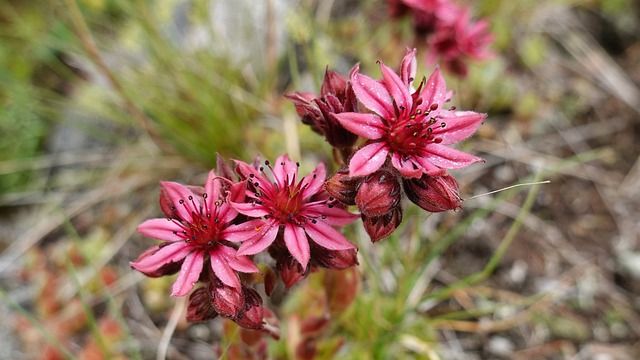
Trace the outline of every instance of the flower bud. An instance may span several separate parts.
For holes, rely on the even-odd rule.
[[[263,328],[263,313],[264,315],[261,296],[253,289],[242,285],[242,292],[244,299],[244,310],[235,318],[235,322],[242,327],[249,329],[259,330]]]
[[[363,179],[360,177],[349,177],[349,169],[345,166],[338,169],[325,183],[325,190],[333,197],[340,202],[346,205],[355,205],[358,186]]]
[[[390,235],[398,227],[402,220],[402,208],[399,205],[383,216],[369,217],[363,214],[361,215],[364,227],[370,237],[372,242],[374,243]]]
[[[457,181],[451,176],[447,174],[441,176],[433,177],[425,174],[420,179],[408,179],[404,181],[405,188],[405,192],[410,200],[423,209],[430,212],[441,212],[449,210],[461,209],[461,199],[459,195],[459,189]]]
[[[356,249],[340,250],[330,250],[311,243],[311,262],[325,268],[336,270],[341,270],[358,265],[357,254]]]
[[[391,211],[391,209],[397,207],[401,199],[401,186],[399,181],[391,172],[384,170],[380,170],[365,177],[359,185],[355,201],[361,213],[369,217],[374,217],[381,216]]]
[[[186,320],[189,322],[199,322],[209,320],[215,318],[218,314],[213,307],[211,298],[207,287],[200,287],[191,294],[189,298]]]
[[[280,277],[283,281],[287,289],[291,288],[294,285],[305,278],[309,272],[305,269],[303,269],[301,264],[294,258],[288,254],[285,256],[280,256],[277,260],[276,268]]]
[[[242,290],[228,286],[219,281],[215,281],[209,284],[209,290],[211,294],[213,306],[216,312],[222,316],[234,319],[244,310],[245,299],[244,299]]]

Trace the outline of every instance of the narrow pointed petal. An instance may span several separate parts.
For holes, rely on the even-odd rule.
[[[354,249],[357,247],[348,241],[342,234],[330,226],[318,220],[316,223],[311,222],[305,225],[305,231],[314,242],[323,247],[330,250],[341,250]]]
[[[340,226],[349,224],[357,220],[360,216],[356,214],[353,214],[346,210],[336,207],[329,208],[324,202],[320,204],[312,204],[306,205],[302,211],[308,216],[317,218],[322,220],[318,220],[332,226]],[[325,218],[322,218],[324,214]]]
[[[235,225],[231,225],[226,228],[222,231],[221,237],[228,241],[235,242],[244,242],[252,239],[262,230],[265,225],[266,221],[262,219],[254,219]]]
[[[237,256],[246,255],[251,255],[256,254],[262,251],[271,245],[275,239],[277,235],[279,229],[279,225],[273,221],[265,221],[263,226],[261,228],[257,229],[258,233],[253,238],[249,240],[244,242],[240,247],[237,252]]]
[[[407,160],[403,159],[402,155],[397,153],[393,153],[391,157],[391,161],[393,166],[401,173],[403,177],[408,178],[413,178],[422,176],[423,170],[416,167],[413,162],[408,159]],[[429,163],[428,165],[432,167],[436,167],[434,165]]]
[[[227,261],[230,267],[237,271],[245,273],[255,273],[260,271],[251,259],[245,256],[237,256],[237,250],[228,246],[221,246],[219,251],[223,254]]]
[[[343,127],[357,135],[373,140],[382,138],[386,134],[388,130],[378,115],[361,113],[346,112],[344,113],[334,114],[335,119],[337,119]]]
[[[415,78],[417,69],[416,54],[417,49],[407,49],[407,53],[403,59],[401,66],[401,78],[404,84],[410,87],[412,83]]]
[[[383,165],[386,160],[388,152],[387,144],[383,142],[377,142],[367,145],[360,149],[354,154],[349,163],[349,176],[364,176],[372,173],[379,169]]]
[[[428,153],[425,157],[435,165],[447,169],[455,169],[465,167],[476,162],[483,162],[483,159],[467,153],[439,144],[431,144],[424,150]]]
[[[425,86],[420,95],[423,99],[424,106],[429,106],[433,104],[437,104],[439,108],[435,111],[439,111],[442,107],[447,99],[447,94],[446,85],[443,77],[438,66],[430,76],[427,81]],[[432,116],[435,115],[433,110],[432,112]],[[423,109],[424,112],[429,109]]]
[[[244,215],[251,217],[260,217],[265,216],[269,214],[269,210],[264,206],[260,204],[254,203],[244,203],[242,202],[238,203],[232,202],[231,205],[236,211]]]
[[[445,127],[435,127],[432,134],[436,137],[442,138],[441,144],[444,145],[452,144],[466,139],[474,133],[485,118],[487,114],[478,113],[470,111],[460,111],[456,112],[444,111],[439,114],[437,120],[440,122],[445,123]]]
[[[284,186],[287,182],[290,183],[295,180],[292,178],[297,177],[298,172],[298,168],[296,164],[289,159],[288,155],[284,154],[277,158],[275,164],[272,165],[273,169],[273,173],[276,180],[280,186]]]
[[[407,111],[411,110],[412,101],[411,96],[409,92],[408,85],[391,69],[385,65],[381,61],[380,63],[381,71],[384,81],[386,87],[389,93],[394,100],[398,108]]]
[[[135,269],[145,273],[151,273],[157,270],[164,265],[167,264],[180,261],[186,257],[192,250],[184,242],[180,241],[163,247],[153,254],[137,262],[129,264]]]
[[[205,192],[207,195],[206,201],[208,206],[211,207],[219,198],[221,194],[221,184],[220,180],[216,180],[216,173],[212,170],[208,173],[208,177],[205,183]]]
[[[183,229],[181,225],[171,220],[163,218],[157,218],[148,220],[139,225],[137,229],[138,233],[153,238],[166,241],[176,241],[185,239],[182,233]]]
[[[393,104],[391,96],[385,87],[380,82],[358,72],[359,68],[355,67],[351,75],[351,81],[354,92],[359,101],[368,109],[373,111],[377,114],[386,119],[394,118],[394,113]]]
[[[179,216],[184,220],[188,222],[192,222],[192,212],[198,213],[199,209],[194,208],[192,201],[189,198],[195,199],[196,197],[192,191],[183,185],[175,182],[165,181],[167,182],[161,182],[162,191],[170,200]]]
[[[194,251],[186,257],[182,265],[177,278],[172,287],[172,296],[183,296],[189,293],[199,278],[203,267],[203,253],[200,251]]]
[[[287,223],[284,230],[284,240],[288,250],[295,259],[301,264],[303,269],[306,269],[310,258],[310,249],[306,234],[303,228],[293,224]]]
[[[326,177],[326,169],[324,163],[320,163],[313,172],[304,177],[302,181],[302,198],[306,199],[307,198],[319,192],[324,184]]]
[[[226,285],[237,289],[241,289],[241,284],[237,275],[233,269],[229,264],[225,256],[219,249],[224,246],[220,246],[215,249],[209,252],[210,256],[211,267],[213,271],[220,281]]]

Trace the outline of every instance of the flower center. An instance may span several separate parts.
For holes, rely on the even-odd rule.
[[[190,195],[187,200],[179,199],[177,206],[183,206],[191,212],[191,221],[184,220],[176,210],[175,206],[171,205],[172,216],[169,220],[181,226],[183,231],[174,231],[174,235],[182,235],[185,242],[190,244],[195,247],[210,248],[223,239],[220,238],[220,232],[222,229],[218,216],[220,206],[230,206],[224,203],[224,199],[219,199],[214,202],[213,208],[209,208],[207,200],[208,194],[204,192],[202,201],[198,201]],[[186,201],[190,202],[192,206],[188,206]]]
[[[399,116],[398,120],[394,123],[387,135],[386,140],[394,151],[406,155],[412,155],[432,143],[438,143],[442,142],[442,138],[433,134],[435,128],[446,128],[446,123],[429,116],[430,112],[437,109],[437,104],[432,104],[428,111],[424,113],[421,109],[417,109],[415,105],[408,114]],[[404,109],[399,109],[398,113],[402,114]]]
[[[257,181],[251,179],[251,184],[255,191],[254,195],[256,200],[269,209],[269,213],[268,217],[274,218],[282,224],[286,222],[302,226],[308,221],[315,222],[315,218],[304,214],[303,206],[307,199],[303,198],[303,193],[308,185],[303,181],[296,183],[298,174],[297,167],[300,165],[296,163],[296,168],[290,169],[290,173],[282,172],[277,172],[286,178],[279,179],[271,166],[269,161],[265,161],[265,165],[270,169],[275,179],[274,182],[267,184],[261,184]],[[264,178],[268,178],[264,172],[264,168],[260,166],[260,170]],[[329,207],[333,207],[332,203],[333,199],[329,201],[325,201]],[[284,168],[285,162],[278,164]],[[317,174],[313,174],[312,177],[315,178]],[[254,179],[256,178],[250,175],[250,178]]]

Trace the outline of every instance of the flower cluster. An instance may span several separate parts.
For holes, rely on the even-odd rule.
[[[483,159],[448,146],[470,137],[486,115],[445,106],[452,96],[438,68],[415,87],[416,49],[406,51],[398,73],[379,61],[382,79],[375,79],[362,74],[356,64],[348,78],[327,69],[320,95],[297,93],[286,95],[294,104],[302,120],[334,147],[334,155],[339,167],[328,180],[326,166],[322,162],[309,174],[301,177],[298,164],[284,154],[273,162],[256,159],[251,164],[235,159],[233,168],[219,155],[215,172],[211,170],[203,186],[191,186],[173,182],[160,182],[159,204],[164,217],[145,221],[137,228],[140,234],[163,241],[144,252],[130,266],[151,278],[178,274],[171,291],[173,296],[189,296],[187,321],[203,321],[220,316],[232,320],[245,329],[259,330],[277,337],[279,332],[275,314],[264,306],[262,294],[254,286],[263,274],[264,295],[271,296],[278,276],[287,290],[318,268],[345,270],[358,264],[356,248],[338,229],[360,218],[373,243],[390,235],[402,221],[402,194],[427,212],[439,212],[461,208],[457,181],[446,171],[464,167]],[[359,214],[349,213],[348,206],[357,206]],[[352,289],[346,303],[350,303],[355,293]]]
[[[326,174],[324,164],[320,164],[312,173],[299,179],[298,165],[284,155],[278,158],[274,167],[266,160],[263,166],[254,166],[236,160],[235,174],[219,156],[217,175],[212,169],[203,187],[186,186],[175,182],[161,182],[160,207],[166,217],[148,220],[138,226],[138,233],[164,241],[146,251],[130,266],[148,276],[157,277],[179,273],[172,287],[172,296],[184,296],[191,292],[197,282],[203,283],[190,295],[187,317],[188,321],[202,321],[221,316],[231,319],[244,328],[274,332],[273,325],[265,322],[262,298],[240,275],[260,272],[252,256],[267,250],[276,261],[275,267],[288,288],[305,277],[315,268],[345,269],[357,264],[356,247],[332,226],[341,226],[352,222],[358,218],[346,210],[323,190]],[[265,167],[270,170],[272,178],[265,173]]]
[[[416,50],[408,50],[397,73],[380,62],[382,79],[374,79],[360,73],[357,65],[351,72],[349,83],[358,101],[367,111],[346,111],[330,114],[345,131],[358,135],[365,140],[362,146],[349,156],[348,164],[338,169],[326,183],[325,188],[330,195],[345,205],[356,205],[360,211],[364,226],[373,241],[377,241],[391,234],[402,221],[401,195],[403,191],[412,202],[429,212],[438,212],[460,208],[461,204],[457,182],[446,170],[465,167],[482,159],[447,146],[465,139],[474,133],[486,115],[468,111],[456,111],[455,107],[445,108],[452,95],[446,88],[445,82],[438,68],[427,78],[423,78],[415,90],[413,83],[416,71]]]
[[[493,53],[487,48],[493,41],[493,37],[488,31],[489,23],[485,20],[472,21],[471,16],[471,11],[469,7],[457,5],[447,0],[388,0],[389,16],[397,18],[407,15],[411,16],[413,30],[417,37],[426,39],[429,51],[427,58],[427,64],[435,64],[438,59],[443,67],[461,76],[466,76],[468,71],[466,59],[482,60],[491,57]]]

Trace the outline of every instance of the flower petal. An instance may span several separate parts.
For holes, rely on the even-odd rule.
[[[238,212],[244,215],[251,217],[260,217],[265,216],[269,214],[269,210],[263,205],[255,203],[246,203],[240,202],[242,203],[231,202],[231,206]]]
[[[435,116],[438,111],[442,109],[444,104],[447,99],[447,93],[445,81],[438,67],[437,66],[428,79],[424,88],[420,93],[420,97],[423,98],[423,106],[422,111],[427,112],[429,107],[433,104],[437,104],[439,108],[431,111],[431,116]]]
[[[383,142],[374,142],[374,143],[367,145],[360,149],[354,154],[349,163],[349,176],[353,177],[358,176],[364,176],[372,173],[379,169],[383,165],[386,160],[388,152],[387,144]]]
[[[329,207],[324,203],[304,204],[301,212],[306,216],[313,218],[321,218],[324,223],[334,226],[340,226],[352,223],[360,217],[358,214],[353,214],[346,210],[338,207]]]
[[[447,169],[455,169],[465,167],[476,162],[484,162],[484,160],[473,155],[439,144],[430,144],[424,151],[428,153],[425,157],[435,165]]]
[[[347,112],[332,115],[340,122],[340,124],[345,128],[353,133],[368,139],[374,140],[382,137],[386,134],[388,130],[378,115],[361,113]]]
[[[403,109],[407,112],[411,110],[412,100],[411,96],[409,92],[408,85],[404,83],[402,79],[391,69],[385,65],[380,61],[381,72],[384,80],[384,83],[388,91],[391,96],[395,101],[396,105],[399,109]]]
[[[326,177],[326,168],[324,163],[320,163],[313,172],[304,177],[302,181],[302,198],[306,199],[316,194],[321,191],[325,181]]]
[[[297,164],[290,160],[287,154],[284,154],[277,158],[275,163],[272,167],[275,180],[281,187],[291,183],[294,181],[297,181],[298,168]]]
[[[271,221],[265,221],[263,227],[254,229],[258,232],[254,237],[243,243],[240,247],[237,252],[237,256],[246,255],[251,255],[256,254],[262,251],[271,245],[275,239],[278,233],[279,228],[279,224],[275,223],[272,219]]]
[[[313,222],[305,224],[305,231],[314,242],[323,247],[330,250],[341,250],[354,249],[357,247],[348,241],[342,234],[319,219],[314,224]]]
[[[260,271],[251,259],[245,256],[237,256],[237,250],[231,247],[227,246],[221,246],[220,251],[224,256],[228,263],[230,267],[237,271],[245,273],[255,273]]]
[[[467,138],[474,133],[485,118],[487,114],[478,113],[471,111],[460,111],[454,112],[446,110],[448,111],[442,111],[436,119],[440,123],[444,123],[445,127],[439,126],[434,126],[432,134],[436,137],[440,137],[442,140],[441,144],[444,145],[452,144],[458,142]]]
[[[137,231],[142,235],[161,240],[168,241],[177,241],[182,240],[186,237],[181,232],[185,229],[181,225],[174,221],[163,218],[157,218],[148,220],[147,220],[138,226]]]
[[[167,264],[180,261],[186,257],[193,249],[181,240],[163,247],[153,254],[144,258],[138,262],[134,262],[130,263],[131,267],[144,273],[150,273],[155,271],[164,265]]]
[[[202,271],[204,259],[202,251],[194,251],[186,257],[182,265],[177,278],[172,287],[172,296],[183,296],[189,293],[199,278]]]
[[[393,118],[395,113],[391,96],[383,84],[365,75],[360,74],[358,65],[352,70],[351,79],[352,87],[357,98],[367,109],[371,110],[385,119],[389,119]]]
[[[175,208],[175,210],[182,220],[188,222],[192,222],[192,212],[198,213],[200,211],[193,205],[199,201],[192,191],[184,185],[175,182],[163,181],[161,183],[162,191],[169,199]],[[189,199],[190,196],[192,200]]]
[[[231,225],[222,230],[221,237],[227,241],[236,242],[244,242],[250,240],[256,236],[264,226],[267,220],[261,219],[254,219],[235,225]]]
[[[228,262],[221,249],[222,246],[218,246],[218,247],[208,252],[210,256],[211,267],[213,271],[220,281],[226,285],[237,289],[241,289],[241,284],[239,280],[238,276]]]
[[[286,222],[284,232],[284,240],[287,248],[293,257],[301,264],[303,269],[306,269],[310,258],[310,248],[305,231],[302,227]]]
[[[403,59],[401,66],[401,72],[400,74],[403,82],[406,86],[411,87],[412,83],[415,78],[417,69],[416,54],[417,50],[415,49],[407,49],[407,53]]]
[[[414,163],[408,159],[404,159],[403,156],[397,153],[393,153],[391,156],[391,161],[393,166],[401,173],[404,178],[414,178],[419,177],[423,174],[423,169],[416,167]],[[429,166],[434,167],[434,165],[429,163]]]

